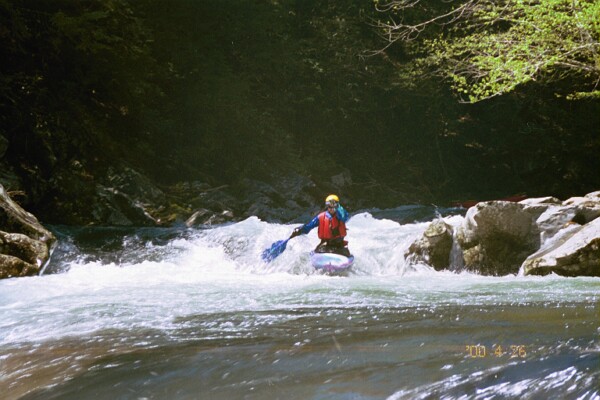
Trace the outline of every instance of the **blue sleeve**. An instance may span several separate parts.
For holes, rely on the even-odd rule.
[[[304,225],[300,228],[302,233],[305,234],[309,233],[311,230],[319,225],[319,219],[317,214],[309,223],[308,223]]]
[[[347,222],[350,217],[350,214],[343,208],[341,204],[339,204],[336,210],[337,218],[344,223]]]

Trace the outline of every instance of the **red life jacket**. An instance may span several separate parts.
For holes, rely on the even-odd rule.
[[[346,235],[346,227],[344,222],[338,220],[337,216],[334,214],[332,218],[328,218],[326,211],[319,214],[318,237],[323,240],[329,240],[339,238],[344,238]]]

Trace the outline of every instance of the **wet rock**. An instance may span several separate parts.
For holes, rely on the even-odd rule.
[[[525,200],[518,203],[493,202],[481,203],[468,210],[465,220],[457,231],[456,240],[461,249],[465,268],[485,274],[502,275],[515,273],[544,275],[552,272],[567,276],[591,275],[598,276],[598,269],[600,230],[598,223],[600,212],[600,192],[594,192],[582,197],[573,197],[563,202],[552,197]]]
[[[27,276],[36,274],[40,270],[34,265],[26,262],[16,257],[4,254],[0,254],[0,279],[4,279],[8,278],[17,277]]]
[[[421,238],[412,243],[405,255],[405,257],[413,262],[421,262],[431,266],[437,270],[447,269],[449,266],[450,255],[453,243],[453,230],[451,226],[446,223],[440,218],[430,224]]]
[[[116,189],[120,192],[138,201],[142,199],[149,202],[159,203],[165,201],[165,194],[148,178],[132,168],[128,167],[124,167],[117,169],[109,169],[108,176],[108,181],[110,186]]]
[[[551,245],[532,255],[524,262],[521,269],[521,273],[525,275],[546,275],[552,273],[564,276],[600,276],[600,218],[598,218],[584,225],[575,227],[555,241]]]
[[[186,221],[186,225],[189,227],[204,225],[222,224],[223,223],[232,221],[234,219],[234,215],[232,211],[226,210],[219,213],[214,213],[206,209],[201,209],[193,213]]]
[[[562,201],[555,197],[547,196],[549,197],[529,198],[518,202],[524,206],[524,210],[531,213],[536,219],[549,208],[553,206],[557,206],[562,204]]]
[[[583,225],[597,218],[600,214],[600,198],[595,199],[594,194],[569,199],[563,202],[554,198],[546,198],[536,202],[528,201],[521,202],[525,207],[525,211],[529,212],[536,218],[536,222],[541,234],[541,242],[542,246],[558,234],[562,230],[566,228],[572,223]]]
[[[45,243],[39,240],[33,239],[21,233],[8,233],[0,230],[0,253],[16,257],[30,264],[38,265],[38,269],[49,257],[49,250]]]
[[[265,182],[248,179],[244,179],[239,186],[238,191],[242,206],[247,216],[254,215],[262,215],[269,219],[276,220],[280,220],[286,211],[284,210],[286,201],[285,197],[272,185]]]
[[[10,198],[4,187],[0,185],[0,229],[7,232],[16,233],[22,233],[33,239],[39,240],[45,243],[53,244],[56,239],[52,233],[42,226],[34,215],[26,211],[22,208]]]
[[[148,212],[146,203],[142,202],[141,199],[134,198],[118,189],[106,187],[98,184],[96,201],[92,210],[92,215],[96,220],[105,224],[116,226],[152,226],[159,225],[160,221]]]
[[[516,274],[524,260],[533,252],[539,248],[540,242],[539,230],[531,213],[525,211],[522,204],[504,201],[481,202],[468,210],[463,223],[458,229],[456,237],[459,245],[463,250],[464,265],[466,269],[488,275],[499,275]]]
[[[519,203],[527,206],[531,206],[540,204],[544,204],[548,205],[549,204],[561,204],[562,202],[561,200],[555,197],[551,196],[547,196],[545,197],[533,198],[529,198],[519,201]]]
[[[590,199],[597,202],[600,202],[600,191],[596,191],[587,194],[584,196],[585,198]]]
[[[63,166],[57,169],[46,186],[39,189],[45,196],[32,202],[37,203],[43,202],[45,206],[35,211],[46,220],[59,224],[76,225],[154,226],[162,224],[157,210],[166,203],[166,196],[151,180],[131,168],[124,166],[117,166],[111,167],[106,171],[95,170],[81,161],[74,159],[69,162],[68,168]]]
[[[107,178],[104,183],[97,183],[89,213],[92,221],[98,224],[118,226],[156,226],[162,223],[157,211],[166,203],[166,195],[146,177],[129,167],[122,167],[109,169]]]
[[[36,217],[24,210],[9,197],[4,188],[0,184],[0,278],[32,275],[38,273],[49,259],[51,251],[56,241],[55,236],[40,224]]]
[[[551,206],[535,220],[539,228],[541,236],[540,237],[542,244],[551,239],[561,230],[565,228],[570,221],[576,216],[577,211],[575,207]]]
[[[191,227],[197,225],[204,224],[204,221],[209,218],[212,214],[209,210],[205,209],[200,209],[202,210],[198,210],[191,215],[186,221],[186,226]]]
[[[599,192],[595,192],[587,195],[583,197],[578,197],[567,199],[564,203],[563,201],[563,206],[568,207],[575,207],[576,213],[574,217],[580,221],[574,221],[583,224],[584,224],[593,220],[600,216],[600,198],[595,194]]]
[[[317,211],[323,202],[326,194],[321,193],[323,199],[317,201],[311,193],[315,185],[310,179],[296,174],[277,177],[273,177],[273,184],[262,181],[244,179],[235,196],[240,199],[241,215],[245,218],[252,216],[259,216],[267,220],[280,222],[293,220],[301,216],[306,216],[307,212],[311,213]]]
[[[543,275],[551,273],[567,276],[600,276],[599,267],[600,251],[598,245],[600,238],[600,194],[597,190],[582,197],[573,197],[557,205],[553,205],[540,215],[536,221],[541,231],[542,246],[539,251],[529,257],[522,265],[521,272],[526,275]]]

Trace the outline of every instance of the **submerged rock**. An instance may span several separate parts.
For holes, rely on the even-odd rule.
[[[0,279],[21,276],[25,276],[37,274],[47,262],[56,240],[55,236],[40,224],[36,217],[24,210],[10,198],[4,187],[0,184]]]

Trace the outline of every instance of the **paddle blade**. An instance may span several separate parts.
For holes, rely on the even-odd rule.
[[[281,240],[276,242],[272,244],[270,248],[266,249],[262,252],[261,257],[265,262],[270,262],[281,254],[286,248],[287,243],[289,239],[285,240]]]

